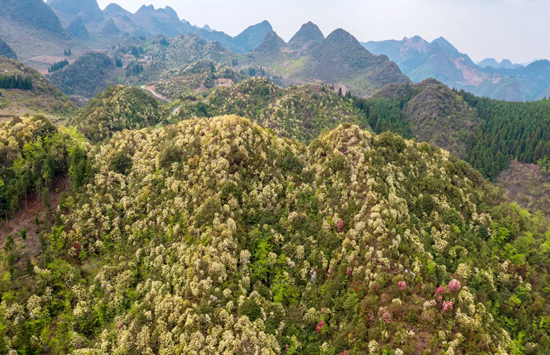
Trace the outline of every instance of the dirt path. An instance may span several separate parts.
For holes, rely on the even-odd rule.
[[[141,88],[148,91],[152,94],[157,98],[172,103],[172,101],[166,97],[157,93],[155,90],[155,86],[148,86],[142,85]]]

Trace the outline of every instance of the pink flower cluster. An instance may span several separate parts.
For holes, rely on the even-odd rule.
[[[322,321],[317,324],[316,329],[317,333],[321,333],[322,332],[325,325],[326,324],[325,321]]]
[[[404,290],[407,286],[407,283],[404,281],[400,281],[398,284],[398,286],[400,290]]]
[[[453,302],[451,301],[444,301],[443,304],[443,312],[445,312],[453,310]]]
[[[342,219],[340,218],[339,218],[336,225],[337,227],[337,231],[338,233],[342,233],[344,228],[344,223]]]
[[[441,286],[439,286],[436,291],[435,295],[437,296],[438,295],[443,294],[443,295],[447,293],[445,287]]]
[[[387,300],[387,295],[385,294],[383,294],[382,293],[381,298],[382,303],[385,303]]]
[[[450,292],[456,293],[460,291],[461,285],[459,281],[455,279],[454,279],[452,280],[451,280],[448,286]]]
[[[391,323],[392,319],[391,313],[388,311],[386,307],[381,307],[379,308],[378,317],[381,321],[382,320],[387,323]]]

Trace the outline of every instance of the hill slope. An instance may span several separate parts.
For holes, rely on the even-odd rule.
[[[49,76],[50,81],[63,92],[68,95],[78,95],[90,98],[106,89],[107,87],[117,83],[118,77],[123,75],[122,69],[116,68],[111,59],[103,53],[88,53],[78,59],[70,65],[60,70],[53,73]]]
[[[154,83],[154,87],[156,92],[172,100],[191,94],[202,93],[207,93],[211,90],[219,86],[230,86],[245,79],[244,75],[218,63],[211,60],[203,60],[188,66],[166,72],[159,81]]]
[[[30,78],[32,81],[32,90],[10,89],[0,89],[0,120],[28,114],[34,115],[39,114],[43,114],[52,117],[56,117],[65,116],[74,111],[75,107],[69,100],[69,98],[64,95],[38,72],[13,59],[8,59],[4,57],[0,57],[0,76],[9,75],[19,76],[23,78]]]
[[[208,96],[204,102],[200,101],[184,102],[179,111],[179,117],[186,119],[194,116],[201,117],[212,117],[221,115],[234,114],[249,117],[263,126],[272,130],[281,137],[293,138],[305,142],[310,142],[322,132],[333,128],[343,122],[351,122],[368,129],[365,118],[360,111],[355,108],[351,100],[337,95],[330,87],[319,85],[312,85],[296,86],[285,89],[281,88],[264,78],[251,78],[230,87],[219,87]]]
[[[76,127],[81,132],[92,142],[99,142],[111,137],[114,133],[127,129],[139,129],[154,126],[168,115],[168,110],[162,108],[156,100],[148,96],[142,91],[138,89],[122,86],[112,86],[88,102],[70,122],[71,125]]]
[[[4,56],[11,59],[17,59],[17,55],[16,54],[8,44],[6,43],[0,38],[0,56]]]
[[[469,353],[512,354],[523,349],[543,352],[549,348],[546,320],[550,310],[547,302],[549,245],[542,228],[528,214],[506,205],[499,192],[466,164],[427,144],[418,144],[390,134],[374,136],[352,125],[342,125],[306,147],[294,141],[281,139],[242,118],[232,116],[188,121],[155,130],[127,131],[89,154],[91,175],[86,186],[60,206],[56,227],[46,237],[48,258],[40,257],[36,266],[0,279],[0,289],[11,294],[3,300],[0,322],[5,333],[0,344],[16,351],[48,344],[53,353],[99,354],[222,353],[310,354],[417,353]],[[17,261],[21,248],[9,246],[6,259]],[[11,268],[7,261],[1,264],[3,275]]]

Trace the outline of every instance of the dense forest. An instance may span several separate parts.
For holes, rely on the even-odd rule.
[[[196,97],[190,96],[182,102],[178,115],[178,119],[197,117],[213,117],[221,115],[232,114],[252,119],[283,137],[294,138],[307,143],[318,137],[321,132],[329,130],[344,122],[353,123],[368,129],[364,116],[353,104],[351,97],[339,96],[331,87],[322,85],[310,85],[296,86],[284,89],[276,85],[268,79],[260,77],[254,77],[229,87],[219,87],[203,100]]]
[[[0,73],[0,89],[12,89],[29,90],[33,90],[33,82],[31,76],[26,76],[9,74],[5,75]]]
[[[468,160],[473,166],[491,178],[495,178],[499,172],[507,168],[510,159],[528,163],[536,163],[545,157],[550,156],[550,100],[545,100],[524,103],[501,101],[475,97],[474,95],[464,92],[459,93],[470,106],[476,109],[479,116],[486,124],[477,129],[469,149]]]
[[[60,70],[69,65],[69,62],[66,60],[63,61],[54,63],[48,70],[48,73],[51,73]]]
[[[186,121],[152,130],[124,131],[100,146],[76,145],[59,165],[70,172],[72,185],[55,211],[53,227],[42,234],[41,253],[24,265],[21,236],[11,235],[1,252],[0,348],[19,353],[41,353],[46,348],[53,353],[96,354],[216,353],[271,354],[408,354],[421,353],[543,354],[550,346],[550,308],[546,300],[550,295],[550,246],[546,223],[505,200],[497,189],[468,164],[429,144],[412,142],[390,133],[375,135],[345,123],[313,140],[309,147],[291,139],[283,139],[244,118],[231,116]],[[15,126],[34,125],[32,118],[0,127],[7,137]],[[27,136],[39,142],[40,129]]]
[[[69,152],[72,145],[72,139],[68,136],[59,132],[57,128],[52,123],[42,116],[17,118],[0,127],[0,214],[4,220],[14,214],[20,207],[22,203],[27,203],[29,195],[47,196],[52,186],[53,180],[56,176],[68,174],[68,166]]]
[[[36,213],[32,241],[26,228],[0,235],[0,347],[6,354],[71,353],[79,355],[183,353],[302,354],[484,354],[547,354],[550,344],[550,238],[547,219],[541,214],[534,215],[509,200],[487,178],[506,168],[509,159],[540,163],[548,170],[547,100],[526,104],[482,99],[449,89],[435,81],[386,87],[366,100],[326,85],[305,85],[282,88],[262,76],[243,80],[234,70],[206,61],[166,73],[166,81],[190,78],[200,85],[221,75],[241,82],[216,86],[205,93],[189,91],[174,102],[171,111],[140,89],[114,85],[89,101],[62,129],[40,116],[25,116],[0,125],[0,218],[8,222],[26,209],[28,200],[39,200],[45,217]],[[59,190],[56,180],[64,177],[68,182]],[[165,86],[165,90],[197,86]],[[58,197],[54,205],[50,198],[53,191]]]
[[[508,168],[510,160],[528,163],[536,163],[545,157],[550,156],[550,100],[544,100],[533,102],[509,102],[477,97],[464,91],[454,91],[454,96],[433,100],[433,96],[423,97],[431,87],[424,82],[420,84],[397,86],[388,86],[368,99],[355,98],[355,105],[365,114],[370,125],[376,133],[391,131],[406,137],[429,142],[445,148],[463,158],[490,179],[495,179],[499,173]],[[456,136],[455,140],[450,142],[433,141],[429,138],[435,133],[443,132],[451,127],[456,127],[448,134]],[[415,115],[411,108],[414,104],[422,115]],[[442,91],[451,91],[440,86],[434,86]],[[419,117],[425,120],[420,122]]]

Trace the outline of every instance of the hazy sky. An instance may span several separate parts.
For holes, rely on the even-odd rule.
[[[200,26],[207,25],[235,36],[251,24],[267,20],[273,25],[275,31],[285,40],[289,40],[307,20],[316,23],[326,35],[337,28],[345,28],[361,41],[395,39],[417,35],[431,41],[441,35],[456,46],[459,51],[469,54],[476,61],[489,57],[499,60],[507,58],[515,62],[526,62],[535,59],[550,58],[550,28],[548,24],[550,13],[550,0],[145,0],[147,5],[151,4],[158,8],[168,5],[175,9],[180,17]],[[142,0],[99,0],[101,9],[113,1],[134,13],[142,4]]]

